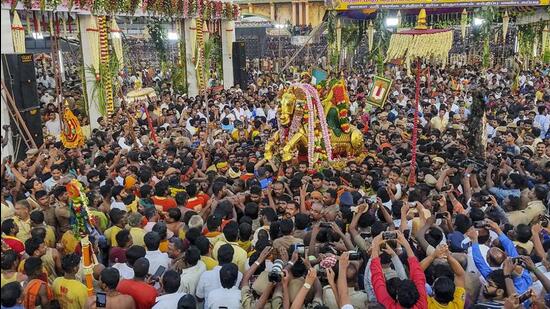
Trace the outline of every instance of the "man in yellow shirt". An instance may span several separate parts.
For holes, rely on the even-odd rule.
[[[30,214],[31,224],[32,229],[31,234],[36,233],[32,231],[38,228],[44,229],[44,240],[47,246],[51,248],[55,248],[56,243],[56,239],[55,232],[54,228],[44,223],[44,213],[39,210],[35,210]]]
[[[30,203],[26,200],[21,200],[15,203],[15,216],[14,220],[19,230],[16,236],[19,239],[23,242],[27,241],[31,237],[30,210]]]
[[[207,270],[211,270],[215,268],[214,267],[218,266],[218,261],[217,261],[211,257],[211,250],[210,241],[205,236],[201,235],[195,241],[195,245],[199,250],[201,254],[201,261],[205,262],[206,268]]]
[[[134,213],[129,214],[128,219],[128,224],[130,227],[130,235],[132,236],[133,244],[133,245],[137,245],[145,248],[144,237],[146,233],[144,229],[143,228],[142,221],[143,217],[140,213],[136,212]]]
[[[220,240],[216,242],[212,251],[213,253],[213,258],[217,260],[217,254],[218,250],[222,245],[226,244],[230,244],[234,249],[234,253],[232,263],[238,266],[240,272],[245,273],[245,264],[248,258],[247,252],[239,246],[237,242],[238,238],[238,225],[236,221],[231,221],[224,226],[223,233],[226,240]]]
[[[441,107],[438,113],[435,117],[431,118],[430,123],[431,128],[434,129],[438,130],[443,133],[446,129],[449,122],[449,119],[447,114],[446,113],[446,109],[443,107]]]
[[[111,247],[117,247],[118,245],[116,239],[116,235],[124,228],[126,224],[126,220],[125,218],[126,212],[117,208],[113,208],[109,213],[110,219],[111,217],[112,226],[106,230],[105,229],[104,235]]]
[[[86,286],[75,278],[80,262],[80,257],[75,254],[70,254],[62,257],[62,267],[65,273],[63,277],[59,277],[55,279],[52,286],[55,297],[60,303],[62,308],[67,309],[82,309],[87,307],[87,301],[88,295]]]
[[[455,275],[454,281],[446,276],[442,276],[435,279],[432,287],[433,291],[433,296],[428,296],[428,309],[441,309],[445,308],[452,309],[462,309],[465,305],[465,271],[461,265],[452,255],[446,245],[439,245],[428,258],[430,263],[437,258],[444,259],[446,258],[447,262]]]

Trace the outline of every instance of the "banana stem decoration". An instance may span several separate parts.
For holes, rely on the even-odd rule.
[[[105,92],[105,101],[107,116],[109,120],[114,111],[114,106],[112,86],[112,77],[109,68],[110,64],[108,38],[108,30],[106,20],[106,16],[99,16],[98,19],[100,54],[100,64],[103,69],[101,78],[103,79],[103,83]]]
[[[506,41],[506,37],[508,29],[509,23],[509,19],[510,19],[507,11],[505,11],[505,13],[503,17],[502,31],[503,39],[504,44]]]
[[[466,35],[466,28],[467,24],[468,16],[466,9],[463,9],[462,13],[461,14],[461,33],[462,39],[464,42]]]
[[[14,11],[13,22],[11,27],[12,29],[12,39],[14,48],[14,52],[19,53],[25,53],[26,50],[25,45],[25,29],[22,25],[20,18],[17,12],[18,11]]]

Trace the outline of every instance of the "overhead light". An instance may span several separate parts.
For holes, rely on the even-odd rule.
[[[35,40],[40,40],[44,38],[42,33],[40,32],[34,32],[33,31],[32,36]]]
[[[476,17],[474,17],[473,22],[474,26],[480,26],[485,22],[484,19]]]
[[[167,35],[167,39],[172,41],[176,41],[179,40],[179,36],[178,33],[174,32],[168,32]]]
[[[64,71],[63,58],[62,51],[60,50],[58,51],[59,65],[60,72],[63,76]]]
[[[386,26],[389,27],[396,27],[398,25],[399,21],[397,17],[387,17],[385,21]]]

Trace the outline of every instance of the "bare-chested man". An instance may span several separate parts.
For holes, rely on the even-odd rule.
[[[120,277],[118,270],[112,267],[108,267],[101,271],[100,278],[100,287],[102,291],[106,293],[106,304],[105,308],[110,309],[135,309],[136,307],[134,299],[128,295],[122,294],[116,290]],[[92,309],[96,309],[96,295],[88,297],[88,308]]]

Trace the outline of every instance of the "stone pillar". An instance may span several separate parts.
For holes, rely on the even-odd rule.
[[[302,3],[301,1],[297,3],[298,9],[299,26],[303,25],[304,20],[303,19],[303,10],[304,12],[303,1]]]
[[[13,53],[14,51],[11,28],[11,22],[10,11],[6,9],[1,9],[1,38],[2,36],[1,52],[2,54],[7,53]],[[9,136],[4,136],[4,131],[1,127],[5,125],[10,125],[10,119],[9,112],[7,104],[4,100],[4,95],[2,94],[0,103],[1,125],[0,129],[4,138],[8,138],[8,142],[6,146],[1,149],[1,159],[9,155],[14,155],[13,141],[12,137],[13,132],[10,131]],[[2,58],[1,71],[1,79],[4,80],[3,69],[4,62]]]
[[[291,13],[292,11],[291,21],[292,25],[296,25],[297,24],[296,15],[296,4],[295,2],[291,2]]]
[[[274,23],[275,19],[275,4],[272,2],[270,2],[270,18]]]
[[[309,25],[310,21],[309,20],[309,5],[310,5],[308,0],[306,0],[305,5],[305,25]]]
[[[185,47],[186,59],[186,70],[187,76],[188,96],[193,97],[198,95],[198,89],[197,76],[195,68],[195,64],[193,60],[195,60],[196,32],[196,19],[185,19],[184,22]]]
[[[222,34],[221,40],[222,48],[222,57],[223,79],[223,83],[224,89],[228,89],[234,86],[233,66],[232,53],[232,46],[235,41],[236,35],[235,26],[235,22],[231,20],[223,20],[221,24],[222,28],[221,30]]]
[[[99,128],[98,119],[101,115],[99,107],[98,95],[94,93],[94,86],[93,82],[96,78],[93,73],[86,69],[84,71],[84,78],[83,83],[86,87],[86,91],[90,125],[90,133],[94,128]],[[88,38],[88,33],[86,30],[89,24],[89,19],[93,17],[89,15],[78,15],[77,21],[80,30],[83,65],[84,68],[93,67],[95,62],[92,58],[92,54],[90,45],[90,41]]]

